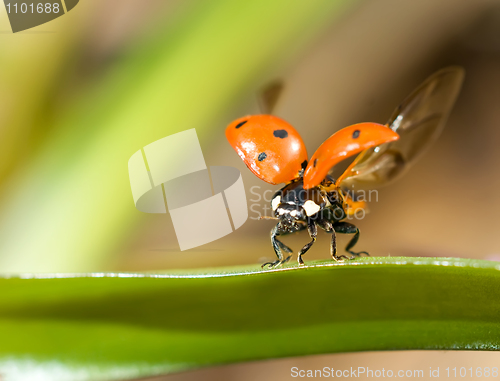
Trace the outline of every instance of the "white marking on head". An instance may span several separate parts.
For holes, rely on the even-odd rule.
[[[304,203],[303,208],[305,210],[306,214],[308,217],[313,215],[318,212],[321,208],[321,207],[312,201],[310,200],[309,200]]]
[[[282,196],[278,195],[271,201],[271,205],[274,212],[278,207],[281,202],[281,197]]]

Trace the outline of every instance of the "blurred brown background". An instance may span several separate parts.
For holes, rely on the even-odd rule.
[[[430,1],[408,2],[379,0],[362,2],[314,42],[281,72],[268,74],[269,79],[283,76],[287,86],[275,113],[294,125],[302,135],[310,155],[331,133],[349,124],[366,121],[385,122],[392,111],[417,85],[436,70],[448,65],[460,65],[466,68],[465,84],[443,134],[432,148],[402,179],[379,191],[379,201],[369,204],[370,213],[358,224],[361,230],[359,250],[369,250],[374,256],[449,256],[487,259],[500,253],[500,245],[496,237],[498,215],[500,210],[499,177],[496,173],[500,157],[498,146],[500,134],[500,4],[495,1]],[[122,248],[129,253],[119,257],[116,266],[122,270],[191,267],[253,263],[274,257],[268,237],[273,221],[248,220],[244,226],[229,236],[196,249],[181,253],[177,248],[175,236],[164,233],[173,231],[170,222],[162,216],[149,216],[142,227]],[[249,191],[255,186],[255,193],[278,189],[259,180],[244,165],[225,140],[223,132],[227,123],[238,116],[259,112],[253,94],[249,94],[237,110],[230,110],[211,131],[218,136],[202,146],[208,165],[229,165],[238,167],[243,174],[252,218],[266,205],[264,201],[254,202],[258,197]],[[329,240],[322,234],[315,245],[307,254],[307,259],[327,258]],[[308,236],[300,233],[284,239],[297,251],[306,241]],[[346,237],[341,237],[341,245],[348,241]]]
[[[209,381],[222,380],[232,380],[247,381],[260,380],[264,381],[277,380],[312,379],[305,377],[297,377],[296,373],[292,373],[292,368],[296,367],[295,372],[327,368],[344,371],[349,370],[349,376],[342,379],[357,379],[361,380],[374,379],[387,379],[400,378],[412,380],[461,379],[467,380],[489,378],[494,378],[492,372],[494,367],[498,368],[500,356],[495,352],[443,351],[408,351],[406,352],[380,352],[325,355],[284,359],[223,366],[194,371],[166,377],[149,378],[150,381],[180,381],[203,380]],[[387,377],[375,376],[377,370]],[[358,373],[358,367],[365,368],[364,373]],[[351,376],[351,367],[355,372],[357,377]],[[486,368],[489,368],[489,377],[485,376]],[[393,376],[388,378],[389,370],[393,372]],[[324,376],[314,379],[332,379]],[[400,376],[404,373],[404,377],[397,377],[398,372]],[[432,370],[433,377],[429,376]],[[372,370],[373,374],[367,371]]]

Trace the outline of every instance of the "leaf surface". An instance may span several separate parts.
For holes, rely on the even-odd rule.
[[[187,272],[122,274],[56,274],[24,275],[0,279],[0,373],[8,380],[28,379],[67,380],[108,380],[147,376],[218,364],[260,359],[338,352],[413,349],[469,349],[498,350],[500,341],[500,264],[496,262],[450,258],[381,257],[377,258],[362,258],[346,263],[336,263],[328,261],[312,262],[305,266],[263,271],[258,266],[211,269]]]

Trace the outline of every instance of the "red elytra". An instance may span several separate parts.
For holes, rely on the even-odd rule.
[[[316,151],[313,155],[304,173],[304,189],[312,188],[320,184],[326,176],[331,168],[343,160],[370,148],[378,146],[382,144],[398,140],[399,135],[386,126],[375,123],[359,123],[344,128],[331,135]]]
[[[386,126],[375,123],[361,123],[346,127],[336,132],[322,144],[314,154],[306,169],[307,159],[307,151],[300,135],[292,126],[282,119],[271,115],[254,115],[240,118],[232,122],[226,129],[226,136],[229,142],[252,172],[261,179],[272,184],[287,183],[299,178],[304,168],[304,189],[315,187],[322,182],[332,167],[341,161],[366,149],[378,146],[384,143],[395,141],[399,138],[398,134]]]
[[[226,129],[226,136],[229,142],[250,170],[261,179],[272,184],[287,183],[299,177],[301,171],[307,163],[307,151],[300,135],[292,126],[282,119],[271,115],[253,115],[240,118],[232,122]]]

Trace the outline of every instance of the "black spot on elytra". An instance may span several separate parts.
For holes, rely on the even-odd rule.
[[[258,161],[260,161],[260,162],[267,158],[267,154],[265,152],[261,152],[263,153],[260,153],[258,157]]]
[[[313,163],[313,167],[316,167],[318,160],[317,158],[316,158]]]
[[[354,139],[357,139],[360,135],[360,130],[355,130],[352,135],[353,140]]]
[[[274,136],[279,138],[283,139],[288,137],[288,132],[285,130],[275,130],[273,133]]]
[[[234,127],[237,129],[239,128],[248,122],[249,121],[244,121],[239,123]]]
[[[306,160],[301,163],[301,167],[304,171],[306,169],[308,162],[307,160]]]

